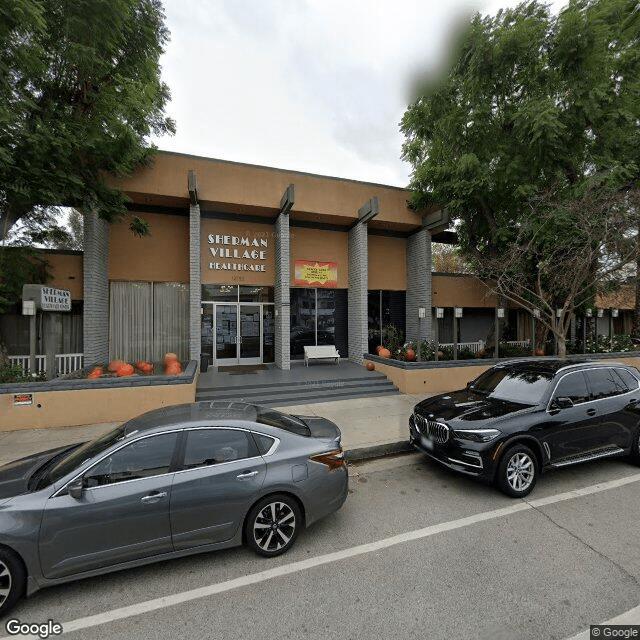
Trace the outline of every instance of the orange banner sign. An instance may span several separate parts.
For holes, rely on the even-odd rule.
[[[300,286],[311,286],[323,288],[337,288],[337,263],[333,262],[325,262],[302,260],[295,260],[295,269],[294,284]]]

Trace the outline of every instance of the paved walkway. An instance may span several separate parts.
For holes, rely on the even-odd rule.
[[[335,422],[341,428],[343,448],[348,459],[365,459],[408,449],[408,419],[415,404],[425,396],[402,395],[373,397],[282,407],[285,412],[303,415],[316,415],[323,416]],[[98,436],[114,427],[118,423],[108,423],[76,427],[26,430],[0,432],[0,465],[32,453],[76,442],[85,441]]]

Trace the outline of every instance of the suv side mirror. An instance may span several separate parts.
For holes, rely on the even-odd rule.
[[[84,488],[83,479],[81,476],[72,482],[67,486],[67,490],[70,496],[75,499],[79,501],[82,497]]]
[[[561,409],[567,409],[573,407],[574,405],[573,401],[568,397],[558,397],[553,400],[552,405],[554,408]]]

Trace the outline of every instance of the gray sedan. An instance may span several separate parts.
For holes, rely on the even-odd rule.
[[[0,616],[10,609],[20,597],[44,587],[175,557],[246,544],[262,556],[276,556],[290,549],[302,528],[342,507],[347,495],[347,471],[342,452],[340,431],[334,423],[319,417],[293,416],[260,406],[242,403],[217,402],[182,405],[151,411],[120,426],[95,441],[40,453],[0,467]]]

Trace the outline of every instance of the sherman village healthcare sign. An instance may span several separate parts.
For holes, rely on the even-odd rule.
[[[214,270],[256,272],[265,272],[265,261],[267,260],[268,238],[246,235],[241,236],[210,234],[207,236],[210,255],[209,269]]]

